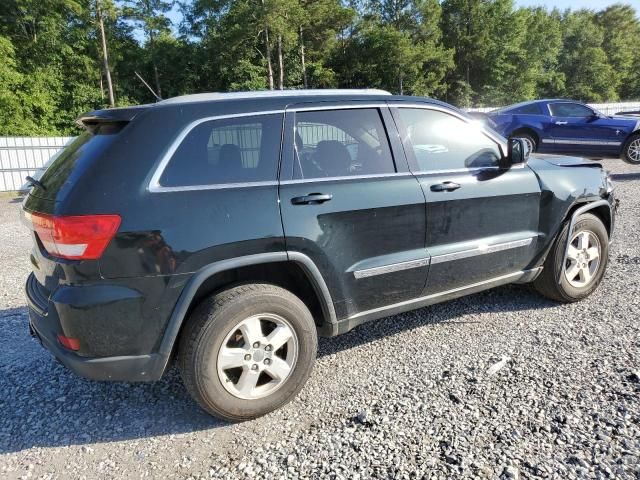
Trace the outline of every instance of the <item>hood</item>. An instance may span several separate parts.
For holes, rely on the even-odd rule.
[[[556,166],[565,167],[589,167],[602,168],[602,164],[598,162],[584,158],[578,157],[559,156],[543,155],[531,155],[531,158],[548,162]]]

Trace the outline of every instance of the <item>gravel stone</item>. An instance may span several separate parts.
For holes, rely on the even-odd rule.
[[[82,380],[61,366],[29,336],[23,286],[29,270],[30,235],[19,221],[19,200],[0,198],[0,446],[0,479],[128,479],[151,478],[184,479],[476,479],[639,479],[640,473],[640,253],[638,213],[640,209],[640,169],[615,160],[604,160],[605,167],[615,172],[616,193],[621,202],[608,271],[602,285],[588,300],[564,306],[546,300],[523,285],[508,286],[366,324],[339,338],[321,339],[318,360],[307,385],[292,403],[258,420],[231,425],[205,415],[188,396],[174,370],[157,383],[119,384]],[[494,375],[487,374],[505,359]]]

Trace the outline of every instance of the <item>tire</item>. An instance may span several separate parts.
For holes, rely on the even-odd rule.
[[[178,365],[184,385],[190,394],[205,411],[222,419],[233,422],[256,418],[281,407],[295,397],[310,375],[317,353],[317,333],[313,317],[304,303],[289,291],[271,284],[247,284],[234,287],[207,298],[194,309],[181,335],[178,350]],[[289,339],[280,346],[284,338]]]
[[[624,145],[621,158],[627,163],[634,165],[640,165],[640,132],[635,134],[631,135]]]
[[[535,138],[535,137],[528,133],[516,133],[518,134],[514,134],[511,136],[515,138],[519,138],[523,139],[530,149],[529,153],[534,153],[537,149],[537,142]]]
[[[588,248],[599,248],[597,260],[592,253],[585,257],[583,251],[577,249],[573,251],[578,253],[578,260],[572,259],[571,249],[567,261],[566,269],[562,264],[565,255],[566,241],[568,235],[569,223],[566,224],[551,249],[544,263],[543,271],[535,281],[533,285],[536,290],[547,298],[564,303],[575,302],[588,297],[599,285],[605,273],[608,261],[609,245],[609,239],[607,231],[601,220],[592,214],[586,213],[578,217],[574,226],[572,234],[572,247],[584,247],[579,243],[588,237]],[[586,269],[579,267],[586,264]],[[576,272],[575,267],[582,271]]]

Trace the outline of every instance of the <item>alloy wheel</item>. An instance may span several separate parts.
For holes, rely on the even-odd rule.
[[[298,355],[298,340],[295,332],[290,323],[279,315],[267,313],[252,316],[241,321],[228,333],[223,342],[217,357],[217,370],[220,381],[226,390],[237,398],[251,400],[265,397],[273,393],[283,385],[294,370]]]
[[[627,154],[629,159],[634,163],[640,163],[640,138],[637,138],[630,143],[627,149]]]
[[[600,265],[601,252],[602,248],[598,237],[590,231],[586,230],[577,233],[573,236],[568,249],[564,272],[565,277],[571,286],[578,288],[582,288],[590,284],[597,272]]]

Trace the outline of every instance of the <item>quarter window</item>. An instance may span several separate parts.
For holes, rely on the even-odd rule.
[[[501,154],[498,144],[489,138],[478,125],[466,122],[452,115],[435,110],[421,109],[399,108],[400,118],[406,130],[419,171],[430,171],[499,166]]]
[[[580,104],[570,103],[557,103],[551,104],[549,106],[551,110],[552,116],[563,117],[579,117],[583,118],[592,116],[594,112],[589,108],[585,106]]]
[[[375,109],[352,109],[348,110],[329,110],[302,112],[296,113],[295,128],[295,178],[319,178],[394,173],[395,168],[388,140],[379,111]]]
[[[171,187],[270,181],[276,181],[282,121],[282,116],[274,114],[206,121],[198,125],[189,132],[173,155],[162,175],[160,181],[160,185]]]

